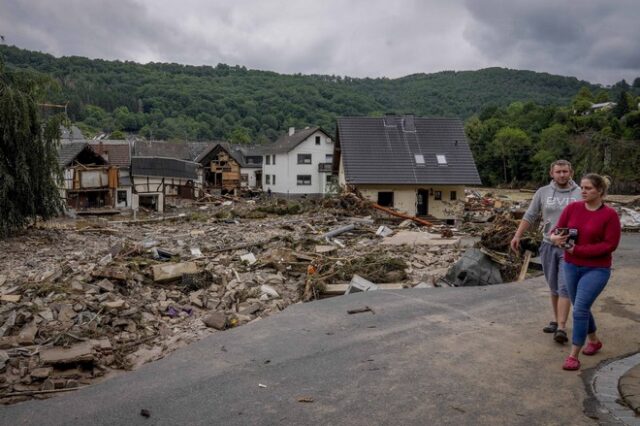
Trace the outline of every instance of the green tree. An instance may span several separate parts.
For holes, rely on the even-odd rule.
[[[247,129],[242,127],[234,129],[231,133],[229,137],[230,142],[234,144],[247,144],[251,142],[251,137]]]
[[[531,143],[530,138],[523,130],[518,128],[504,127],[497,132],[490,146],[494,155],[501,160],[503,172],[503,182],[507,183],[515,181],[521,177],[519,172],[521,161],[523,154],[528,153]]]
[[[582,114],[589,110],[589,109],[593,103],[594,99],[592,94],[590,90],[586,87],[581,87],[577,94],[574,98],[572,104],[573,109],[576,114]]]
[[[547,170],[552,162],[559,159],[566,159],[571,158],[570,139],[568,128],[561,124],[557,123],[545,129],[540,134],[540,139],[538,145],[538,150],[533,158],[535,165],[533,173],[533,177],[537,182],[541,183],[547,180],[548,175]]]
[[[109,139],[116,140],[124,140],[126,139],[126,135],[123,131],[119,130],[116,130],[110,134]]]
[[[39,82],[22,73],[6,71],[0,58],[0,133],[2,138],[0,142],[0,237],[4,237],[28,224],[31,220],[35,221],[39,217],[47,219],[57,214],[61,208],[60,197],[54,176],[61,177],[57,162],[57,143],[60,137],[60,117],[53,117],[43,128],[38,116],[35,97],[41,88]]]
[[[626,91],[622,91],[618,96],[616,105],[613,109],[613,114],[618,118],[622,118],[626,114],[633,110],[633,103],[630,95]]]

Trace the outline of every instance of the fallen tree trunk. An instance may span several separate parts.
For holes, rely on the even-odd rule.
[[[419,224],[430,227],[434,225],[431,222],[412,216],[381,206],[376,203],[372,203],[373,207],[379,210],[392,215],[398,217],[411,220]]]

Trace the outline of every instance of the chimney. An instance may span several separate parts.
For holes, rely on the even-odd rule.
[[[295,132],[295,127],[289,127],[289,136],[293,135]]]

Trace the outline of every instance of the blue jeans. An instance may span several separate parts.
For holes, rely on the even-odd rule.
[[[573,329],[572,344],[578,346],[583,346],[586,340],[587,335],[596,332],[596,325],[591,311],[591,307],[608,282],[611,272],[611,268],[578,266],[570,263],[564,262],[564,271],[567,288],[573,307]]]

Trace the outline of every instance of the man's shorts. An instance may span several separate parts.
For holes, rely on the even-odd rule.
[[[563,270],[564,260],[563,261],[564,250],[551,244],[544,242],[542,242],[540,249],[540,256],[544,274],[552,295],[567,298],[569,297]]]

